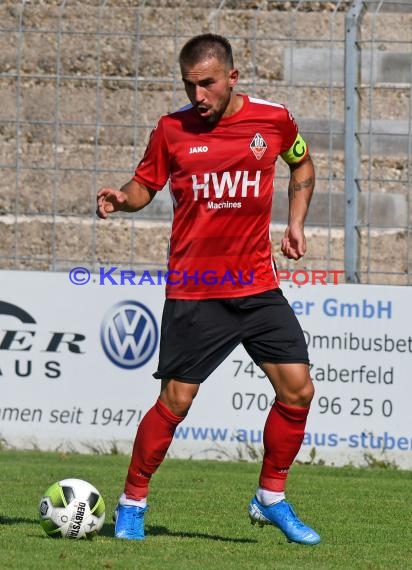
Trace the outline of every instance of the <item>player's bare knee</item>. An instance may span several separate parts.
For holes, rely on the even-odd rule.
[[[162,394],[160,397],[161,400],[170,411],[174,414],[178,416],[185,416],[188,412],[192,404],[193,398],[177,396],[178,395],[167,396],[169,395]]]
[[[175,413],[178,415],[186,415],[189,411],[194,399],[195,395],[187,394],[180,394],[175,397],[174,403]]]
[[[301,391],[300,396],[302,403],[305,407],[308,407],[313,399],[315,391],[314,386],[314,385],[311,378],[309,378],[307,382],[305,384]]]
[[[160,398],[167,407],[176,415],[183,416],[187,414],[196,395],[198,390],[198,385],[186,384],[173,380],[171,380],[164,383],[161,393]]]
[[[302,384],[297,388],[295,385],[293,390],[289,390],[285,396],[285,403],[296,406],[303,407],[309,407],[314,396],[314,388],[312,380],[310,378]]]

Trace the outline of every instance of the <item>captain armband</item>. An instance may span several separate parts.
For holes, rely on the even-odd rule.
[[[290,149],[285,152],[281,154],[282,159],[289,164],[296,164],[302,161],[304,157],[306,157],[308,153],[308,146],[299,133],[298,133],[294,142]]]

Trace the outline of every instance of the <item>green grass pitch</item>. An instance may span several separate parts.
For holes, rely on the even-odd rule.
[[[295,465],[291,471],[287,492],[288,499],[304,521],[311,525],[322,535],[321,545],[310,547],[288,543],[281,533],[273,527],[259,528],[250,524],[247,514],[247,505],[255,489],[260,467],[258,463],[205,461],[167,459],[153,479],[146,524],[147,538],[144,542],[113,539],[112,513],[122,487],[128,464],[128,457],[121,455],[91,455],[0,450],[0,567],[6,569],[143,569],[182,570],[187,568],[208,570],[327,569],[412,569],[412,472],[381,467],[355,468],[336,468],[317,465]],[[101,491],[106,504],[106,522],[100,534],[90,541],[84,540],[53,539],[46,536],[38,521],[38,501],[47,487],[53,482],[68,477],[87,479]]]

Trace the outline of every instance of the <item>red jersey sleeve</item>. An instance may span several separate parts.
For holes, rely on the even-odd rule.
[[[138,182],[151,189],[158,191],[163,189],[170,175],[170,157],[168,145],[165,137],[163,121],[160,119],[157,125],[152,131],[144,154],[135,171],[134,179]]]

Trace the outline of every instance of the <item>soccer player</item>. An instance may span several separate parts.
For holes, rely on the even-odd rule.
[[[250,521],[277,526],[290,541],[312,545],[320,541],[319,535],[299,519],[285,498],[285,484],[289,469],[301,446],[310,405],[314,392],[306,346],[301,328],[278,284],[269,235],[275,167],[279,155],[290,165],[289,198],[289,217],[280,249],[287,258],[297,260],[305,254],[304,222],[314,187],[314,168],[305,143],[292,116],[283,105],[251,97],[234,91],[240,74],[234,65],[230,43],[223,36],[207,33],[190,39],[181,49],[179,60],[183,81],[190,105],[161,118],[151,134],[144,156],[136,168],[134,177],[120,189],[102,188],[97,195],[97,214],[102,219],[117,211],[134,212],[144,208],[169,181],[174,213],[168,262],[169,270],[185,278],[168,283],[163,314],[158,368],[153,377],[161,380],[160,396],[138,426],[124,489],[115,512],[115,537],[129,539],[143,539],[148,490],[151,477],[165,457],[177,426],[186,416],[201,384],[240,342],[266,375],[277,394],[264,426],[264,454],[258,487],[248,509]],[[208,270],[219,276],[216,283],[204,278]]]

